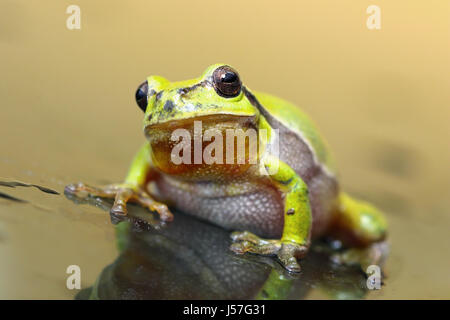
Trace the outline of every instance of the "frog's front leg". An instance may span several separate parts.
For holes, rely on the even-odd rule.
[[[231,236],[234,242],[231,247],[231,250],[238,254],[242,254],[246,252],[265,255],[276,255],[282,264],[288,271],[295,272],[300,272],[300,267],[296,259],[303,257],[306,253],[310,244],[310,233],[312,222],[312,217],[308,194],[308,187],[292,168],[285,163],[272,156],[264,160],[264,165],[273,183],[279,190],[285,194],[284,201],[284,226],[281,239],[273,240],[263,239],[247,231],[241,232],[233,232]]]
[[[150,157],[150,146],[146,142],[136,155],[129,170],[127,177],[123,183],[112,184],[101,187],[94,187],[81,183],[72,184],[65,187],[65,192],[72,194],[80,198],[85,198],[89,196],[109,198],[114,198],[114,203],[111,209],[111,213],[115,215],[127,215],[127,210],[126,206],[127,202],[133,202],[138,203],[144,207],[157,212],[163,221],[171,221],[174,217],[165,204],[155,201],[145,190],[146,183],[148,182],[148,177],[151,170]]]

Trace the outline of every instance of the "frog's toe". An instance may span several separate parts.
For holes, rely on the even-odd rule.
[[[158,213],[162,221],[169,222],[173,220],[173,215],[165,204],[163,203],[158,202],[154,200],[144,192],[140,192],[138,196],[137,197],[137,201],[143,206],[148,208],[152,211],[154,211]]]
[[[331,261],[337,264],[344,265],[351,265],[360,266],[363,271],[367,270],[368,266],[372,265],[376,265],[382,268],[389,254],[389,243],[386,241],[379,241],[381,242],[376,242],[364,248],[353,248],[345,249],[344,251],[336,253],[331,256]]]
[[[64,192],[69,194],[74,195],[79,198],[87,198],[89,195],[89,189],[90,187],[80,182],[78,183],[70,184],[65,187]]]
[[[160,217],[162,221],[168,222],[173,220],[173,215],[165,204],[158,202],[153,199],[145,192],[135,187],[124,186],[124,187],[115,188],[115,199],[114,204],[111,209],[111,214],[120,215],[127,215],[127,210],[126,203],[131,201],[137,203],[143,207],[148,209],[153,212],[157,212]]]
[[[68,193],[72,194],[76,193],[77,187],[78,184],[70,184],[66,186],[65,187],[64,191]]]
[[[120,190],[116,192],[114,203],[112,207],[111,208],[110,213],[113,215],[124,216],[128,214],[126,204],[132,196],[134,192],[130,189],[125,189],[125,188]]]
[[[104,188],[100,188],[94,187],[80,182],[78,183],[70,184],[65,187],[64,191],[69,194],[74,195],[79,198],[86,198],[89,196],[108,197],[106,198],[114,197],[115,193],[116,190],[110,187],[110,186]]]
[[[95,197],[114,198],[114,203],[110,210],[110,213],[115,216],[125,216],[128,214],[127,209],[127,202],[134,202],[159,214],[161,220],[167,222],[173,220],[173,215],[165,204],[158,202],[153,199],[144,191],[141,188],[129,183],[113,184],[102,187],[94,187],[81,183],[74,184],[68,185],[65,188],[65,192],[80,198],[85,198],[89,196]]]
[[[264,255],[274,255],[280,250],[281,244],[276,241],[264,242],[256,244],[252,242],[248,241],[243,241],[234,243],[229,248],[234,252],[238,254],[243,254],[247,252],[250,253]]]
[[[301,272],[300,266],[297,261],[297,258],[303,257],[307,251],[307,246],[304,246],[293,243],[285,243],[280,240],[269,240],[260,238],[252,233],[245,231],[243,232],[232,232],[231,237],[234,242],[230,247],[230,248],[234,253],[239,254],[249,253],[263,255],[269,255],[276,256],[283,267],[290,272],[295,273]]]
[[[298,258],[302,258],[306,254],[307,250],[307,246],[304,246],[292,243],[283,243],[280,250],[277,254],[277,256],[281,263],[287,270],[291,272],[296,273],[300,272],[301,270],[300,266],[297,261]]]
[[[231,233],[231,238],[233,242],[242,241],[248,241],[255,244],[259,243],[262,239],[254,234],[248,231],[236,231]]]
[[[283,259],[279,258],[282,265],[287,271],[294,273],[299,273],[301,270],[301,268],[296,258],[291,256],[286,259],[282,260]]]
[[[127,214],[128,213],[125,205],[116,204],[112,206],[110,212],[111,214],[119,216],[126,216]]]

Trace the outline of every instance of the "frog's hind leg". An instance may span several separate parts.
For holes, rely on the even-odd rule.
[[[384,265],[389,253],[389,244],[385,240],[383,241],[375,242],[366,247],[362,248],[349,248],[331,255],[331,261],[337,264],[341,265],[354,266],[358,266],[365,272],[367,272],[369,265],[378,265],[381,269]]]
[[[345,193],[341,192],[339,196],[339,207],[333,219],[332,230],[333,235],[343,242],[345,245],[353,247],[365,247],[375,242],[381,241],[386,237],[387,223],[383,214],[376,208],[369,203],[357,200],[351,197]]]
[[[331,230],[331,235],[342,242],[343,246],[351,248],[333,256],[332,259],[336,262],[347,264],[360,264],[364,271],[368,265],[374,264],[382,265],[387,256],[389,247],[385,240],[387,232],[387,223],[383,213],[369,203],[357,200],[344,193],[339,194],[339,207],[333,219]]]

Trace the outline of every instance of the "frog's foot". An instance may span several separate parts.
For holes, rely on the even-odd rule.
[[[234,243],[230,247],[230,249],[237,254],[243,254],[247,252],[250,253],[262,255],[272,255],[276,256],[284,268],[290,272],[298,273],[301,269],[297,261],[297,258],[302,258],[306,253],[309,247],[290,242],[284,242],[280,240],[271,240],[263,239],[247,231],[241,232],[232,232],[231,237]]]
[[[81,183],[74,184],[68,185],[65,188],[65,192],[76,196],[80,198],[95,197],[114,198],[114,203],[110,211],[112,215],[123,216],[127,215],[126,202],[134,202],[140,204],[140,205],[158,213],[162,221],[173,221],[173,215],[169,210],[165,204],[155,201],[144,191],[140,188],[134,185],[125,183],[108,185],[103,187],[94,187]]]
[[[387,237],[387,222],[382,212],[367,202],[357,200],[342,192],[339,196],[339,201],[340,203],[338,212],[334,217],[330,233],[333,236],[337,239],[343,242],[346,247],[367,247],[374,243],[382,241]]]
[[[350,248],[338,253],[336,253],[331,256],[331,260],[335,263],[345,265],[359,265],[365,273],[367,269],[370,265],[376,265],[382,268],[388,256],[389,252],[389,244],[385,241],[372,243],[372,244],[365,248]]]

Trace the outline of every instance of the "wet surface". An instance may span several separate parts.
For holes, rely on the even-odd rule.
[[[8,187],[13,188],[20,186],[18,187],[34,187],[43,192],[51,194],[59,194],[58,192],[42,186],[30,184],[26,184],[21,182],[14,181],[8,182],[4,181],[0,181],[0,186]],[[1,198],[17,202],[27,202],[26,200],[20,199],[5,193],[1,192],[0,193],[0,198]]]
[[[142,129],[142,113],[133,100],[136,88],[150,74],[162,75],[174,81],[198,76],[211,63],[223,61],[236,67],[248,88],[269,92],[298,104],[316,121],[333,150],[340,172],[341,186],[349,193],[372,202],[385,212],[389,223],[390,254],[385,267],[386,276],[381,290],[369,291],[365,288],[365,278],[359,269],[335,266],[319,245],[301,263],[303,270],[299,277],[274,280],[279,297],[294,299],[361,298],[450,298],[450,255],[447,247],[450,242],[450,149],[448,144],[450,111],[450,87],[449,2],[430,5],[382,1],[383,27],[378,31],[368,31],[365,25],[365,4],[329,1],[328,5],[299,2],[293,7],[274,7],[271,1],[260,1],[257,15],[253,4],[240,2],[170,3],[111,3],[107,1],[78,1],[82,14],[82,30],[69,31],[66,27],[66,7],[72,2],[61,1],[54,5],[15,0],[0,2],[0,56],[2,60],[0,149],[0,298],[56,299],[93,298],[237,298],[264,297],[263,287],[279,268],[256,257],[238,257],[228,251],[229,232],[179,213],[171,224],[155,229],[149,213],[134,205],[131,210],[133,217],[149,222],[112,224],[108,210],[110,202],[77,203],[63,195],[64,186],[78,181],[96,185],[122,181],[132,157],[144,140]],[[69,290],[66,286],[69,265],[80,265],[82,290]],[[217,25],[217,12],[228,12],[230,6],[240,7],[236,23]],[[171,12],[171,18],[156,12]]]
[[[67,195],[43,192],[39,188],[11,187],[16,182],[3,179],[1,191],[25,202],[0,199],[0,239],[2,278],[3,297],[30,298],[73,298],[166,299],[171,298],[216,299],[264,297],[263,289],[269,278],[277,278],[277,298],[292,299],[315,298],[321,299],[334,298],[397,298],[401,297],[436,298],[447,297],[448,281],[437,274],[449,265],[446,249],[448,216],[436,211],[443,219],[436,221],[417,217],[410,203],[398,196],[375,189],[372,200],[389,209],[391,254],[387,261],[383,288],[378,291],[369,291],[366,286],[366,278],[359,268],[334,265],[324,243],[316,243],[308,256],[301,262],[302,270],[301,275],[293,276],[285,273],[274,260],[252,256],[237,256],[228,250],[230,242],[228,231],[177,212],[172,223],[161,225],[156,216],[135,205],[130,206],[130,221],[120,221],[109,215],[111,201],[94,198],[87,202],[74,199]],[[44,174],[44,170],[34,169],[37,174],[16,167],[5,161],[1,169],[24,181],[27,175],[29,180],[39,182],[43,190],[63,190],[65,184],[75,178],[55,179],[56,173]],[[73,264],[80,265],[82,272],[82,291],[66,289],[66,267]],[[437,271],[425,273],[416,264]],[[405,277],[415,284],[402,283]],[[404,287],[419,291],[413,294]]]
[[[366,276],[359,267],[346,267],[332,263],[330,259],[330,246],[323,242],[316,242],[308,257],[302,261],[302,273],[292,274],[285,271],[274,259],[252,255],[237,256],[228,249],[231,243],[228,231],[177,212],[175,221],[163,226],[155,217],[142,208],[131,205],[128,218],[119,219],[111,215],[111,221],[115,224],[116,234],[116,246],[119,252],[117,258],[102,270],[93,286],[85,289],[76,296],[77,299],[252,299],[256,298],[271,299],[298,299],[307,297],[309,291],[316,289],[328,298],[347,298],[357,299],[364,298],[367,293]],[[111,206],[106,201],[91,199],[90,203],[107,210]],[[81,201],[72,198],[76,203]]]
[[[14,181],[7,182],[5,181],[0,181],[0,186],[11,187],[9,188],[22,187],[32,187],[36,188],[41,191],[46,193],[53,194],[59,194],[58,192],[53,190],[39,185],[31,184],[27,184],[22,182]]]

